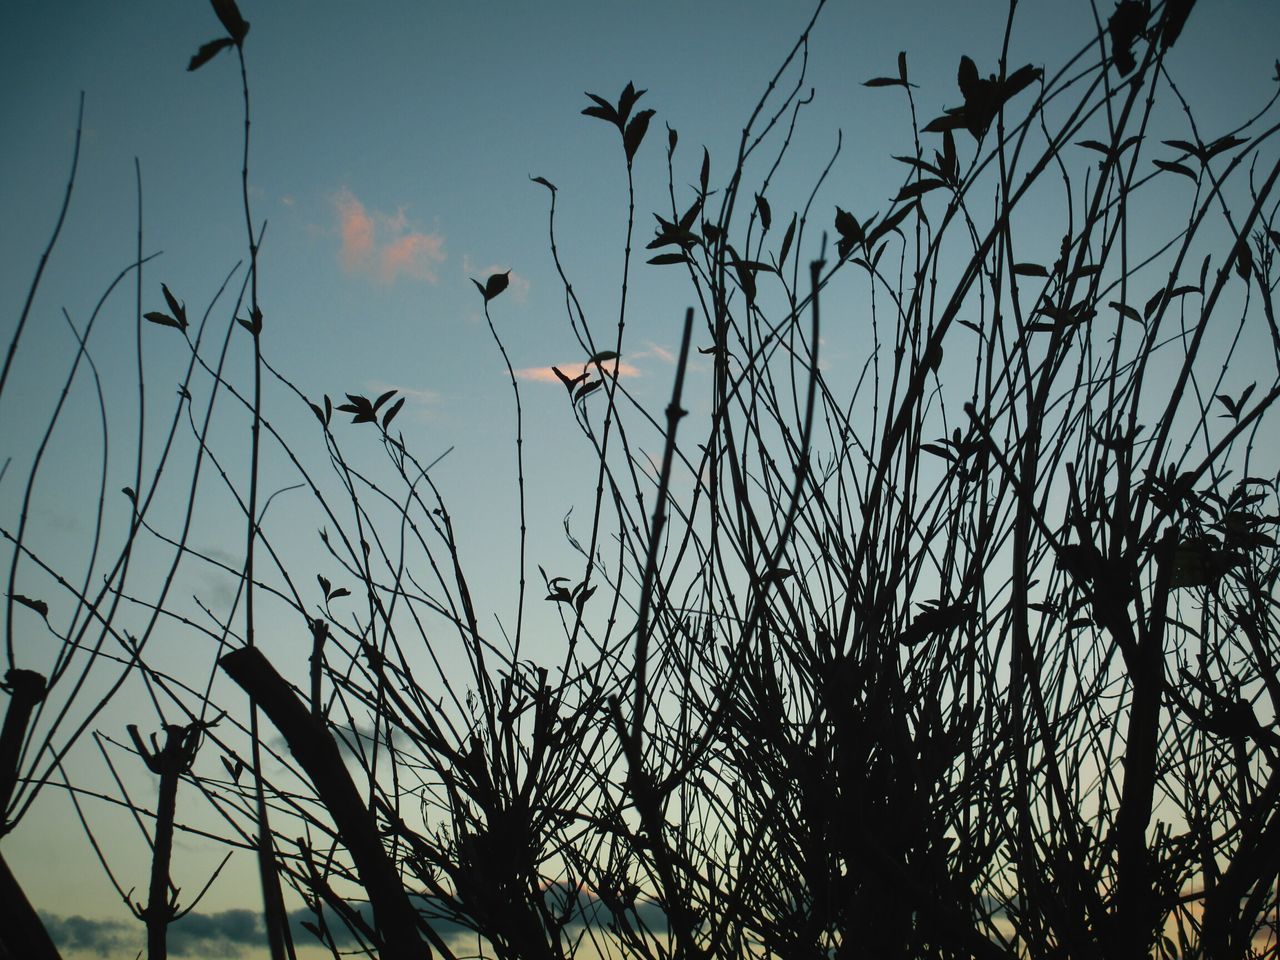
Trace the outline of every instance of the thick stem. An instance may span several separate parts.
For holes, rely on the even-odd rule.
[[[0,960],[60,960],[61,956],[18,882],[9,869],[4,859],[0,855]]]
[[[10,701],[0,733],[0,836],[4,835],[11,827],[7,814],[17,783],[19,758],[33,711],[44,699],[47,691],[45,677],[38,672],[20,669],[10,669],[6,675],[6,684],[10,692]]]
[[[276,726],[291,752],[311,780],[346,845],[368,895],[382,943],[379,955],[383,960],[421,960],[432,953],[419,934],[419,916],[410,903],[399,873],[380,842],[374,815],[362,801],[329,731],[313,717],[296,693],[256,648],[243,648],[224,655],[219,664]]]

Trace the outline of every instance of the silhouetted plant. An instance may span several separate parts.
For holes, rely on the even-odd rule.
[[[583,370],[554,370],[594,468],[585,538],[564,530],[581,568],[540,571],[564,641],[559,664],[529,650],[523,406],[500,329],[508,272],[474,281],[514,392],[519,535],[515,630],[490,629],[476,604],[448,502],[432,471],[391,428],[404,397],[310,398],[267,361],[256,289],[259,240],[248,201],[247,25],[231,0],[214,0],[227,36],[199,48],[190,70],[234,47],[242,65],[248,274],[215,350],[181,301],[162,284],[166,311],[136,312],[191,348],[168,441],[185,425],[195,442],[190,503],[176,533],[152,522],[149,505],[170,447],[146,485],[140,453],[125,543],[101,593],[54,574],[77,610],[49,679],[17,665],[13,603],[49,622],[54,606],[9,590],[9,707],[0,741],[0,795],[35,796],[93,720],[66,665],[83,649],[144,685],[170,741],[132,749],[161,778],[158,806],[100,795],[157,818],[147,926],[154,958],[174,912],[167,860],[179,779],[208,802],[231,848],[256,851],[275,957],[292,951],[280,877],[312,913],[306,928],[337,957],[344,942],[377,956],[458,956],[461,927],[494,956],[1007,958],[1280,956],[1275,930],[1280,862],[1277,476],[1273,450],[1255,451],[1280,390],[1280,330],[1275,319],[1276,97],[1243,126],[1205,138],[1187,109],[1185,133],[1153,148],[1156,98],[1182,101],[1163,64],[1193,4],[1120,2],[1092,43],[1056,71],[1010,64],[1009,33],[992,74],[960,55],[955,107],[921,125],[907,54],[865,86],[902,98],[914,132],[900,187],[882,216],[864,196],[821,202],[836,158],[817,174],[806,206],[785,211],[770,189],[804,111],[811,19],[758,103],[720,180],[705,149],[687,165],[674,129],[666,137],[668,195],[645,255],[659,281],[686,283],[690,302],[667,410],[646,410],[621,379],[635,243],[635,166],[654,161],[643,91],[629,83],[615,101],[592,93],[583,113],[616,129],[624,153],[628,212],[616,322],[601,330],[577,297],[555,233],[558,189],[548,178],[550,246]],[[294,569],[279,545],[297,530],[266,523],[260,445],[281,454],[320,515],[327,571]],[[210,466],[235,499],[249,531],[242,570],[199,552],[187,539],[198,479]],[[240,635],[227,611],[196,624],[169,599],[179,561],[236,574],[247,607]],[[317,417],[325,453],[318,467],[263,414],[263,378],[287,389]],[[217,404],[253,418],[251,478],[240,486],[224,471],[209,428]],[[306,669],[273,663],[255,641],[254,593],[292,617]],[[205,675],[170,676],[147,651],[159,621],[206,639]],[[173,548],[172,566],[154,598],[124,580],[140,536]],[[830,329],[859,324],[862,367],[819,362]],[[1145,201],[1173,205],[1189,191],[1184,224],[1167,237],[1139,227]],[[1269,386],[1238,382],[1236,352],[1267,348],[1278,372]],[[226,365],[227,343],[242,327],[254,340],[251,388]],[[371,425],[384,465],[347,453],[348,436]],[[121,604],[147,611],[141,635],[125,632]],[[704,395],[690,374],[694,343],[710,368]],[[43,562],[25,543],[22,515],[13,565]],[[256,725],[260,709],[282,736],[288,757]],[[53,724],[38,722],[52,692],[66,703]],[[250,698],[248,711],[227,693],[223,672]],[[67,383],[89,358],[85,331]]]

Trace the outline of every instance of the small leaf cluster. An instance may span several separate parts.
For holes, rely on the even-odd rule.
[[[227,35],[203,44],[189,62],[187,71],[195,71],[207,63],[223,50],[233,46],[240,47],[249,30],[249,23],[244,20],[234,0],[210,0],[215,14],[226,31]]]
[[[993,74],[984,79],[979,76],[976,65],[969,56],[961,56],[957,78],[964,102],[962,106],[947,109],[943,115],[933,120],[923,128],[925,132],[943,132],[948,130],[965,129],[977,140],[981,140],[1006,103],[1014,96],[1043,77],[1043,69],[1024,65],[1002,79]]]
[[[603,364],[618,361],[619,355],[614,351],[607,350],[596,353],[584,364],[582,372],[574,377],[570,377],[554,365],[551,370],[565,387],[570,396],[571,404],[576,404],[601,387],[604,382]],[[600,376],[596,379],[589,379],[589,369],[592,365],[596,366]]]
[[[549,577],[544,568],[538,566],[548,591],[546,601],[570,604],[580,616],[586,603],[596,591],[596,586],[589,587],[585,580],[572,587],[568,587],[569,579],[563,576]]]
[[[622,137],[628,168],[632,163],[635,155],[647,131],[651,119],[656,111],[650,109],[642,110],[632,116],[632,110],[638,100],[646,91],[635,89],[633,84],[629,82],[620,94],[616,105],[597,95],[589,92],[585,94],[594,104],[582,110],[583,115],[591,116],[605,121],[617,127]]]
[[[328,396],[325,397],[325,410],[323,414],[317,405],[311,404],[312,410],[327,427],[333,409],[353,415],[352,423],[379,423],[379,411],[398,391],[393,389],[384,393],[372,401],[363,395],[346,394],[349,402],[332,409]],[[406,397],[401,397],[381,415],[381,426],[384,431],[388,428],[391,422],[403,407]]]
[[[172,327],[185,331],[189,325],[184,304],[177,300],[166,285],[162,283],[162,292],[170,312],[154,311],[144,314],[144,319],[159,325]]]

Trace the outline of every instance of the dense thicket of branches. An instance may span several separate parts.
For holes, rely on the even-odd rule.
[[[569,538],[580,564],[528,584],[521,393],[513,373],[520,518],[514,617],[477,610],[461,546],[444,491],[394,428],[396,396],[308,399],[268,362],[256,292],[257,236],[245,182],[248,271],[233,310],[217,302],[198,322],[166,287],[144,334],[186,338],[191,359],[161,462],[131,485],[132,520],[109,563],[81,581],[46,566],[22,516],[4,521],[12,553],[7,622],[9,700],[0,749],[6,829],[52,786],[93,810],[60,761],[95,724],[85,676],[144,681],[155,710],[136,719],[161,736],[96,734],[111,768],[146,763],[159,793],[106,795],[139,811],[155,852],[148,903],[134,905],[156,958],[178,909],[169,863],[176,803],[203,803],[208,838],[258,853],[275,956],[289,953],[281,882],[313,911],[308,930],[337,955],[352,944],[383,957],[490,955],[503,958],[624,957],[1276,957],[1280,854],[1280,611],[1277,607],[1277,467],[1271,409],[1280,391],[1280,334],[1275,315],[1277,131],[1274,96],[1237,129],[1206,128],[1159,105],[1181,100],[1164,64],[1192,4],[1121,2],[1092,43],[1058,69],[960,60],[955,109],[921,124],[906,59],[868,84],[900,100],[920,131],[891,208],[870,217],[820,170],[802,210],[771,207],[772,180],[804,116],[809,26],[772,80],[727,168],[668,135],[669,198],[646,256],[650,278],[684,285],[691,303],[670,406],[646,411],[615,375],[626,348],[627,293],[639,260],[632,164],[657,162],[641,90],[590,99],[587,133],[620,136],[630,210],[617,322],[604,327],[580,305],[556,242],[556,187],[547,179],[551,251],[586,364],[562,374],[566,407],[595,466],[582,491],[590,520]],[[339,585],[283,562],[294,529],[267,522],[259,449],[270,449],[310,494]],[[187,536],[202,490],[233,493],[248,537],[242,570],[198,553]],[[230,569],[241,579],[236,608],[193,619],[170,591],[180,564]],[[283,384],[318,417],[326,458],[309,462],[303,441],[277,433],[262,405],[263,380]],[[211,422],[249,415],[254,429],[248,478],[224,474]],[[275,663],[254,638],[263,603],[285,613],[309,659]],[[203,642],[182,676],[150,654],[153,635],[180,627]],[[230,0],[219,1],[226,36],[200,50],[192,69],[229,48],[245,68],[247,26]],[[192,499],[174,517],[151,505],[161,474],[187,471]],[[499,350],[506,277],[477,284]],[[169,567],[125,582],[135,552],[168,544]],[[823,365],[822,348],[853,329],[859,367]],[[387,462],[368,465],[345,451],[368,432],[378,435]],[[249,336],[255,351],[248,371],[227,364],[227,338]],[[52,665],[30,671],[40,631],[62,641]],[[20,594],[25,570],[43,570],[55,600]],[[96,383],[91,350],[81,350],[66,382]],[[1163,234],[1146,225],[1154,208],[1179,217]],[[168,456],[194,437],[190,460]]]

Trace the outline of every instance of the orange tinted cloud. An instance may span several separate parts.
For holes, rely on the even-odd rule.
[[[413,278],[435,283],[438,279],[434,271],[434,265],[443,262],[446,258],[443,249],[444,238],[435,234],[408,233],[386,244],[379,252],[379,276],[382,281],[390,283],[401,273]]]
[[[444,249],[444,238],[438,234],[417,232],[408,230],[408,218],[402,208],[393,216],[369,212],[361,201],[345,187],[334,198],[341,240],[340,259],[348,271],[369,273],[384,283],[391,283],[403,276],[434,284],[439,280],[434,267],[447,259]]]
[[[335,198],[342,241],[341,255],[344,265],[353,270],[369,258],[373,248],[374,223],[361,202],[349,191],[344,189]]]
[[[581,362],[571,362],[539,367],[518,369],[514,371],[517,378],[537,382],[561,383],[551,366],[557,367],[571,379],[582,372],[583,366]],[[624,378],[633,378],[641,376],[639,369],[624,361],[620,362],[610,361],[599,365],[606,374],[612,374],[616,362],[618,376]],[[591,363],[589,373],[595,373],[597,365]]]

